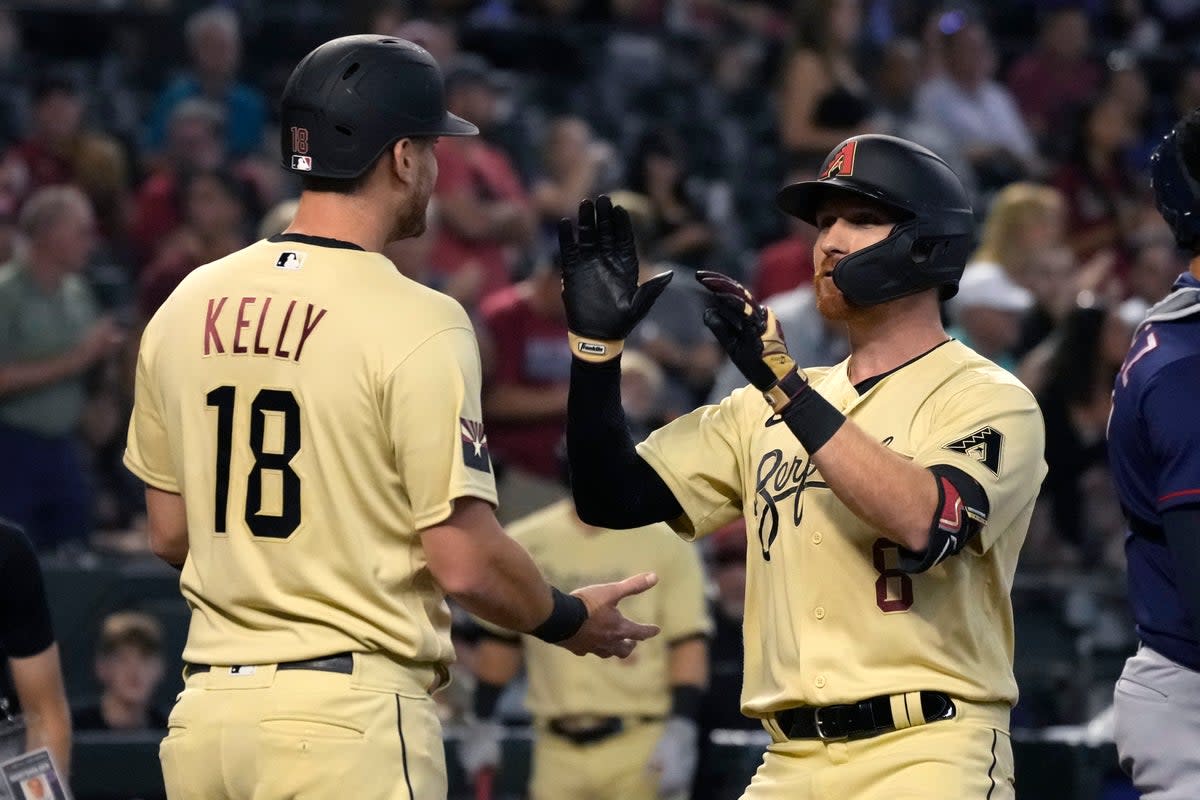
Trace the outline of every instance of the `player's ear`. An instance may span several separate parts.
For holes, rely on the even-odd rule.
[[[392,171],[401,182],[407,185],[416,182],[420,166],[419,162],[418,143],[412,138],[401,138],[392,147]]]

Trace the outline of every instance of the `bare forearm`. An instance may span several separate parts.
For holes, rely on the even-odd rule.
[[[36,361],[24,362],[14,362],[0,365],[0,397],[42,387],[71,376],[82,370],[83,364],[75,353],[69,352],[61,355]]]
[[[929,471],[898,455],[873,439],[854,423],[848,420],[811,459],[835,495],[858,517],[871,525],[885,537],[915,552],[925,550],[930,527],[938,500],[937,482]]]
[[[480,561],[472,571],[474,580],[447,592],[469,612],[482,619],[512,631],[530,632],[546,620],[552,609],[552,599],[550,587],[529,555],[520,545],[505,534],[483,544]]]
[[[498,422],[528,422],[566,415],[568,391],[566,386],[540,387],[528,387],[509,384],[500,384],[488,388],[483,397],[483,407],[485,418]]]
[[[706,687],[708,682],[707,640],[701,636],[672,644],[669,651],[668,673],[670,686],[687,686]]]
[[[26,751],[46,747],[50,751],[56,764],[64,777],[68,777],[70,770],[71,742],[72,735],[67,706],[64,702],[60,711],[50,714],[27,714]]]

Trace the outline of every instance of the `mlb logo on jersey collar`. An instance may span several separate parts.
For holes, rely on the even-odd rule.
[[[279,255],[275,264],[277,268],[289,270],[300,270],[306,254],[301,252],[293,251],[285,251]]]

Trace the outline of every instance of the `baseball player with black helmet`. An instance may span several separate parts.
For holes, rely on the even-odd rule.
[[[1145,800],[1191,800],[1200,796],[1200,439],[1200,425],[1195,408],[1200,391],[1200,112],[1197,108],[1170,132],[1152,155],[1151,174],[1156,203],[1181,249],[1191,254],[1189,269],[1178,277],[1170,294],[1150,309],[1137,331],[1115,384],[1108,430],[1108,453],[1119,497],[1128,519],[1126,546],[1128,591],[1140,641],[1138,652],[1128,660],[1115,689],[1115,738],[1122,765]]]
[[[528,553],[505,534],[494,517],[495,485],[480,410],[480,363],[472,325],[458,303],[403,277],[380,251],[390,241],[421,234],[437,171],[435,138],[476,134],[475,126],[444,111],[441,70],[427,52],[406,40],[354,35],[323,44],[301,61],[286,84],[282,102],[282,164],[304,181],[292,227],[191,273],[150,320],[141,343],[125,463],[144,480],[152,548],[182,570],[181,587],[192,613],[184,655],[186,680],[160,751],[168,796],[174,799],[358,798],[437,800],[447,794],[443,744],[430,693],[445,683],[452,654],[446,593],[480,617],[582,654],[626,656],[657,629],[622,618],[615,602],[654,585],[651,573],[566,594],[547,585]]]
[[[568,444],[575,498],[583,520],[622,529],[665,520],[686,539],[706,535],[742,515],[749,529],[742,712],[760,719],[774,740],[744,797],[753,800],[1012,799],[1014,774],[1008,725],[1017,690],[1013,672],[1012,579],[1042,477],[1044,429],[1035,399],[1014,377],[944,333],[938,301],[954,295],[971,243],[974,220],[962,184],[943,160],[924,148],[894,137],[864,134],[841,143],[825,160],[816,179],[788,186],[777,197],[781,209],[817,226],[815,292],[821,314],[846,326],[853,352],[834,367],[803,369],[792,360],[775,317],[735,281],[714,272],[697,274],[712,296],[704,321],[751,384],[664,426],[635,447],[625,427],[620,403],[619,358],[623,341],[670,277],[663,275],[636,286],[637,266],[627,215],[604,198],[581,204],[578,229],[566,220],[561,230],[564,292],[574,359],[569,403]]]

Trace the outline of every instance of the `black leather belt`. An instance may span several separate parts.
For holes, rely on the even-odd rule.
[[[278,671],[289,670],[303,670],[320,671],[344,674],[353,674],[353,656],[350,652],[336,655],[306,660],[279,663],[275,666]],[[208,672],[214,669],[214,665],[196,664],[186,664],[185,669],[188,675]],[[227,669],[234,673],[243,667],[239,665],[230,665],[216,668]]]
[[[550,719],[547,724],[549,731],[579,746],[598,743],[627,730],[626,720],[621,717],[598,717],[586,726],[572,725],[570,716]],[[647,723],[661,720],[662,717],[644,716],[634,718],[630,721]]]
[[[891,708],[891,697],[886,695],[871,698],[852,704],[834,705],[823,707],[798,707],[776,712],[774,716],[781,729],[789,739],[807,739],[838,740],[867,738],[896,730]],[[921,691],[920,696],[922,710],[926,723],[955,717],[956,709],[953,700],[943,692]]]

